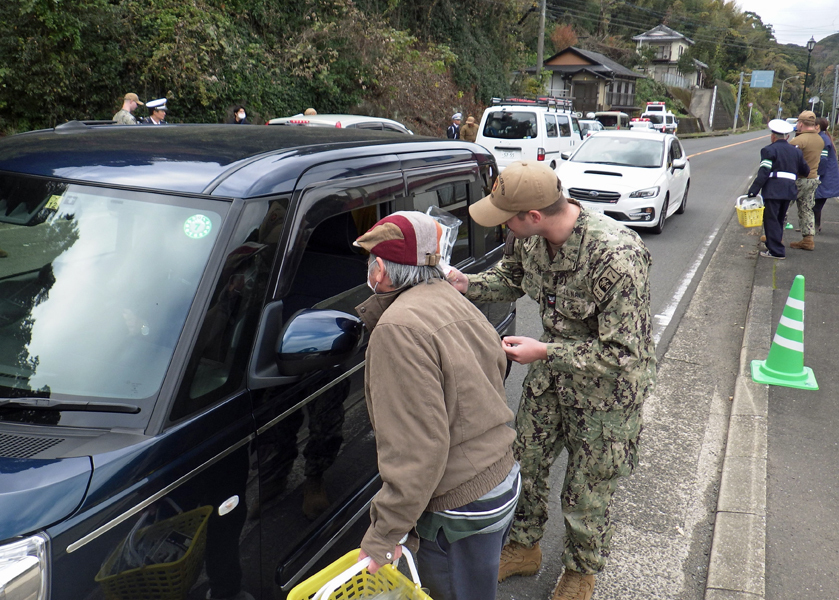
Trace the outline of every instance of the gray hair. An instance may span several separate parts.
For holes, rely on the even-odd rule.
[[[399,264],[382,258],[383,263],[387,274],[391,281],[392,285],[395,289],[400,289],[408,287],[412,287],[421,283],[431,283],[435,280],[442,279],[446,279],[440,265],[428,266],[424,265],[422,266]],[[370,253],[370,264],[380,257]]]

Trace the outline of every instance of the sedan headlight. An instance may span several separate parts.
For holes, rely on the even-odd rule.
[[[653,187],[635,191],[629,194],[629,198],[652,198],[657,196],[660,191],[660,187],[656,186],[657,187]]]
[[[48,555],[48,539],[46,535],[40,534],[31,537],[6,544],[0,546],[0,600],[43,600],[47,599],[48,575],[47,569]]]

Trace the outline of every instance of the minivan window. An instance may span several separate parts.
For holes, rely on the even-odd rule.
[[[438,206],[461,220],[458,232],[457,240],[452,251],[451,264],[456,266],[470,257],[469,245],[469,216],[467,203],[468,199],[468,182],[462,182],[448,183],[435,187],[430,190],[414,194],[413,209],[425,213],[432,206]]]
[[[174,421],[191,414],[221,399],[238,388],[243,379],[273,263],[288,208],[288,198],[282,198],[277,200],[249,203],[245,208],[230,242],[221,272],[216,282],[212,298],[204,315],[202,326],[188,363],[185,376],[170,415],[170,420]]]
[[[537,119],[536,113],[531,112],[509,111],[496,111],[488,114],[485,124],[483,134],[485,137],[501,139],[530,139],[538,136]]]
[[[544,115],[546,126],[546,134],[548,138],[554,138],[558,136],[557,124],[555,115],[547,114]]]
[[[141,400],[157,395],[229,204],[218,201],[109,190],[6,175],[0,177],[0,231],[3,239],[14,239],[25,252],[0,261],[0,395],[8,397],[68,395],[81,396],[93,403],[106,398],[128,400],[142,407]]]
[[[568,116],[564,115],[557,115],[558,125],[559,123],[560,135],[563,137],[570,137],[571,133],[571,129]]]
[[[573,117],[571,119],[572,124],[572,128],[574,132],[581,135],[581,131],[579,123],[577,119]]]

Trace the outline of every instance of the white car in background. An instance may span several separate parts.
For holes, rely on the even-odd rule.
[[[382,131],[413,135],[412,131],[399,122],[385,118],[359,115],[339,114],[320,114],[308,116],[301,114],[292,116],[272,119],[265,124],[270,125],[312,126],[346,128]]]
[[[690,164],[681,144],[675,135],[638,131],[604,131],[590,137],[573,153],[563,153],[564,160],[556,169],[566,195],[578,201],[588,209],[599,211],[630,227],[647,229],[656,234],[662,233],[668,216],[685,213],[690,182]]]
[[[603,131],[605,129],[602,124],[598,121],[593,119],[586,119],[584,120],[579,120],[580,130],[581,128],[581,133],[584,139],[590,136],[599,131]]]

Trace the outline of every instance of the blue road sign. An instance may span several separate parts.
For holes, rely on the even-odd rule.
[[[773,84],[775,71],[763,71],[757,70],[751,72],[751,80],[750,84],[752,88],[771,88]]]

